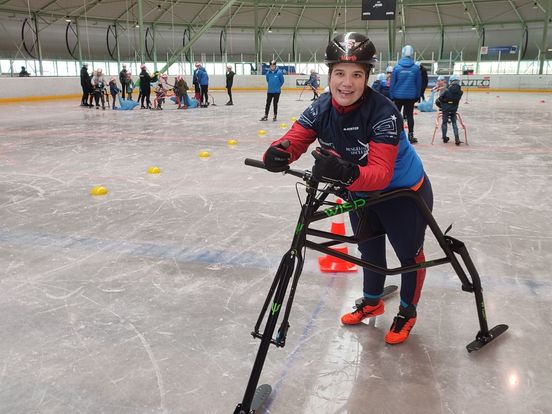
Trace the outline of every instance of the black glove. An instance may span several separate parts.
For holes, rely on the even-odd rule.
[[[349,186],[359,177],[360,173],[359,166],[351,162],[343,160],[328,150],[322,148],[318,148],[311,153],[315,159],[315,161],[312,173],[315,180],[329,182],[345,186]]]
[[[291,154],[284,150],[290,146],[290,140],[284,140],[278,144],[270,147],[268,149],[265,153],[263,159],[266,169],[271,172],[282,172],[288,169],[289,162]]]

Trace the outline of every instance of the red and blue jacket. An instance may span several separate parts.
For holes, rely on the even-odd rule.
[[[360,176],[346,189],[357,192],[387,190],[402,188],[411,188],[415,190],[422,184],[425,175],[421,160],[408,140],[403,128],[403,119],[398,110],[387,98],[367,87],[361,99],[351,106],[343,107],[333,100],[329,93],[323,94],[306,109],[299,119],[283,137],[273,143],[273,145],[288,139],[291,144],[287,150],[291,155],[290,162],[296,161],[317,138],[321,147],[334,150],[344,159],[360,165]]]

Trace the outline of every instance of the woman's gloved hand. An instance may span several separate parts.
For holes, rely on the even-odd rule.
[[[315,159],[312,174],[313,172],[313,178],[319,181],[329,182],[345,186],[349,186],[359,177],[360,173],[359,167],[358,165],[340,158],[337,153],[323,148],[318,148],[311,153]]]
[[[268,148],[263,157],[263,161],[267,170],[273,172],[282,172],[288,169],[291,154],[285,150],[290,146],[290,140],[285,140]]]

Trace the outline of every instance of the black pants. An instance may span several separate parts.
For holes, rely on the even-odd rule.
[[[98,108],[100,99],[101,99],[102,107],[103,109],[105,106],[105,100],[103,91],[95,90],[93,96],[94,94],[94,98],[96,106],[97,106]],[[108,103],[109,105],[109,102]]]
[[[125,99],[125,93],[127,88],[126,84],[122,83],[121,84],[121,89],[122,99]]]
[[[87,106],[90,93],[90,91],[88,87],[82,86],[83,94],[81,100],[81,105]]]
[[[150,94],[151,93],[150,89],[146,89],[148,90],[142,90],[140,91],[141,97],[141,107],[144,107],[144,100],[146,100],[146,104],[148,108],[151,107]]]
[[[442,113],[442,127],[441,125],[443,139],[446,137],[447,133],[447,124],[449,119],[450,119],[452,126],[455,139],[457,142],[459,139],[459,132],[458,128],[457,123],[456,111],[450,111],[452,112],[444,111]]]
[[[278,110],[278,105],[280,94],[281,93],[267,93],[267,96],[265,110],[265,116],[268,116],[270,108],[271,103],[273,100],[274,104],[273,110],[274,112],[274,116],[277,116]]]
[[[229,97],[229,102],[232,103],[233,103],[232,94],[231,88],[227,88],[227,92]]]
[[[394,102],[400,112],[402,109],[403,116],[407,121],[408,128],[410,137],[414,134],[414,119],[413,115],[414,105],[416,101],[415,99],[410,100],[400,99],[396,99]]]
[[[427,224],[422,214],[413,200],[401,197],[399,198],[391,199],[358,212],[349,212],[352,227],[357,235],[361,233],[367,236],[378,236],[361,242],[357,245],[363,259],[378,266],[387,267],[386,252],[386,235],[402,266],[412,265],[424,261],[423,247],[425,231]],[[401,305],[405,307],[411,304],[417,305],[425,277],[425,269],[420,269],[412,272],[403,273],[401,277]],[[379,297],[383,291],[386,276],[364,268],[363,297],[374,299]],[[423,183],[417,191],[431,211],[433,206],[433,195],[430,181],[426,175]],[[362,216],[363,226],[358,227]]]
[[[319,94],[317,88],[311,85],[312,86],[310,86],[312,90],[314,95],[313,99],[317,99],[319,96]]]
[[[200,99],[201,105],[207,105],[208,103],[208,85],[200,85],[201,94],[201,98]]]

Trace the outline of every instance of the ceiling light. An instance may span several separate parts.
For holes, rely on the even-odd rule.
[[[537,9],[538,7],[538,3],[535,1],[532,7],[532,8]]]
[[[71,22],[72,20],[71,19],[68,15],[65,17],[65,21],[67,22]]]
[[[269,26],[268,31],[268,33],[272,33],[272,30]]]
[[[139,28],[140,26],[138,22],[136,22],[135,25],[136,28]]]
[[[476,26],[474,25],[472,25],[471,30],[476,30]]]

